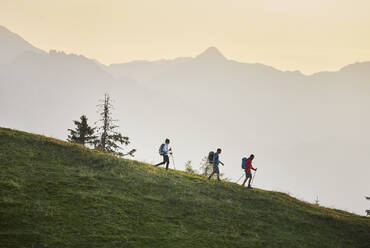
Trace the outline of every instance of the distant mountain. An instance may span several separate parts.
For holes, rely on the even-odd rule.
[[[53,50],[48,53],[34,47],[17,35],[12,33],[4,28],[0,28],[0,54],[5,56],[0,56],[3,64],[0,64],[0,105],[6,106],[0,110],[0,122],[6,125],[25,129],[41,133],[46,133],[63,138],[66,134],[66,127],[70,126],[71,120],[78,119],[80,115],[87,114],[93,122],[96,117],[96,106],[105,93],[111,94],[117,107],[121,106],[125,114],[137,119],[143,118],[140,112],[148,111],[152,108],[156,108],[162,101],[154,100],[149,91],[139,86],[135,81],[123,76],[118,79],[109,74],[99,62],[80,55],[70,54]],[[137,101],[138,97],[143,97],[147,102]],[[134,109],[129,105],[134,104]]]
[[[35,47],[26,41],[21,37],[2,26],[0,26],[0,64],[4,64],[12,62],[12,61],[25,52],[31,52],[43,54],[45,53],[44,51]]]
[[[191,60],[191,57],[185,57],[181,58],[177,58],[172,60],[167,60],[147,61],[141,60],[118,64],[113,64],[109,66],[105,67],[105,70],[117,78],[126,77],[134,78],[136,80],[142,82],[149,80],[156,77],[162,73],[166,71],[179,64],[185,63]]]
[[[117,78],[127,76],[135,80],[140,84],[153,90],[168,92],[172,94],[179,94],[184,95],[184,93],[190,94],[195,89],[199,90],[202,88],[206,91],[211,88],[220,90],[224,94],[225,90],[221,85],[228,85],[228,89],[233,91],[239,85],[245,85],[249,81],[253,81],[253,86],[259,81],[267,82],[265,80],[276,82],[276,79],[284,81],[290,78],[295,80],[304,78],[304,75],[298,72],[282,72],[272,67],[261,64],[242,63],[227,59],[216,47],[210,47],[196,57],[177,58],[172,60],[144,61],[136,61],[119,64],[115,64],[105,67],[107,71]]]

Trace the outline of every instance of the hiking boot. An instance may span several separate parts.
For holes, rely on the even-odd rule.
[[[254,188],[250,186],[246,187],[249,189],[253,189]]]

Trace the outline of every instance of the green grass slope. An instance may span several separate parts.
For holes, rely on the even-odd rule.
[[[81,147],[57,140],[13,130],[0,128],[0,247],[203,247],[370,247],[370,219],[341,211],[319,207],[299,201],[285,194],[260,190],[248,190],[236,184],[211,182],[200,176],[188,175],[182,172],[165,170],[131,160],[120,159]]]

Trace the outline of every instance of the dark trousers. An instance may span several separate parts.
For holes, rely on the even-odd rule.
[[[168,170],[169,165],[170,161],[169,160],[169,156],[167,155],[162,155],[163,157],[163,162],[160,163],[155,165],[156,166],[157,166],[161,165],[166,164],[166,170]]]

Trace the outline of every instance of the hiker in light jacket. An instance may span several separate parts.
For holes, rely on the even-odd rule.
[[[171,148],[168,147],[170,140],[168,139],[166,139],[164,143],[160,146],[159,153],[162,157],[163,155],[163,162],[159,163],[155,165],[156,167],[160,165],[166,164],[166,170],[168,170],[169,164],[170,163],[169,156],[170,151],[171,153]]]

